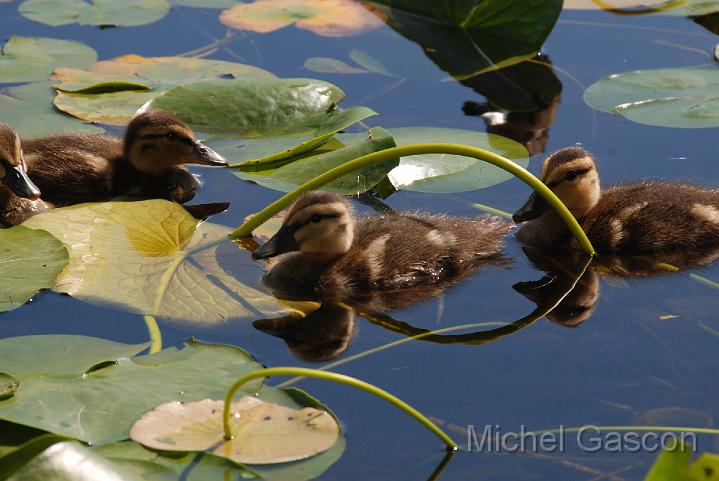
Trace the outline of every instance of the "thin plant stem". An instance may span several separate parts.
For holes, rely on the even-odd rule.
[[[291,191],[257,213],[230,234],[232,239],[251,236],[253,230],[284,209],[301,194],[318,188],[335,179],[369,166],[405,156],[429,154],[446,154],[467,156],[490,163],[510,173],[527,184],[544,199],[563,221],[576,239],[580,248],[587,254],[594,255],[595,250],[579,224],[571,213],[561,201],[546,185],[524,168],[500,155],[481,148],[458,144],[442,143],[427,143],[425,144],[414,144],[390,148],[365,155],[329,170]]]
[[[146,324],[151,342],[149,353],[152,354],[156,353],[162,350],[162,335],[155,317],[150,315],[146,315],[142,317]]]
[[[424,415],[393,395],[371,384],[349,376],[328,372],[318,371],[313,369],[296,367],[275,367],[256,370],[241,376],[228,390],[224,401],[223,424],[225,439],[229,440],[233,438],[230,421],[232,400],[237,390],[247,382],[253,379],[274,376],[296,376],[311,377],[335,382],[352,386],[379,397],[400,409],[417,420],[444,442],[448,450],[453,451],[457,449],[457,444],[445,433]]]

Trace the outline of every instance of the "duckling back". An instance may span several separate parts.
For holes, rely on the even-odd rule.
[[[680,250],[694,250],[719,249],[719,191],[707,189],[687,184],[660,182],[643,182],[615,187],[603,191],[599,202],[582,222],[582,226],[590,239],[600,251],[609,251],[631,253],[641,253]]]
[[[498,217],[488,216],[473,219],[418,213],[407,213],[358,218],[354,241],[349,251],[329,266],[319,277],[318,292],[324,296],[347,297],[375,290],[390,291],[438,284],[463,278],[482,263],[497,263],[503,259],[502,248],[503,239],[511,228],[510,224]]]

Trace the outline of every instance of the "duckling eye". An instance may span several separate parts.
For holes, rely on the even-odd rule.
[[[578,175],[577,171],[569,171],[566,175],[565,179],[569,181],[570,181],[574,180],[577,176]]]
[[[322,220],[322,216],[319,214],[314,214],[310,217],[310,221],[313,223],[318,223]]]

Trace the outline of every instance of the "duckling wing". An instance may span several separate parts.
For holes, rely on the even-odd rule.
[[[113,179],[115,162],[122,157],[122,145],[120,139],[103,135],[72,135],[48,137],[23,141],[22,145],[30,177],[41,190],[43,199],[54,204],[66,205],[106,198],[112,194]]]
[[[336,261],[323,273],[320,283],[320,292],[342,292],[346,295],[380,289],[384,291],[411,288],[459,279],[472,271],[483,261],[488,262],[500,259],[503,239],[511,225],[495,217],[484,217],[477,219],[468,219],[413,213],[360,219],[357,225],[355,240],[349,252]]]
[[[629,253],[647,253],[680,249],[719,249],[719,191],[681,183],[645,182],[614,187],[603,192],[599,202],[582,224],[590,239],[599,250]]]

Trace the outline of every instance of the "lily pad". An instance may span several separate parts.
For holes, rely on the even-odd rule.
[[[383,63],[366,52],[358,49],[353,49],[350,53],[350,58],[359,65],[372,72],[392,77],[396,76],[388,70]]]
[[[370,71],[365,69],[351,66],[340,60],[327,57],[311,57],[306,60],[303,67],[314,72],[322,73],[341,74],[364,74],[371,73]]]
[[[400,164],[387,175],[396,189],[433,193],[463,192],[491,186],[511,179],[512,175],[490,164],[470,157],[442,154],[424,154],[400,158]],[[509,158],[525,168],[528,164],[528,153],[525,147],[517,142],[501,136],[466,130],[423,127],[407,127],[405,128],[392,128],[390,132],[398,146],[416,143],[435,142],[458,143],[487,149]],[[341,142],[348,142],[351,138],[356,138],[357,134],[344,134],[337,137]]]
[[[202,8],[228,8],[241,3],[241,0],[169,0],[171,4],[179,6],[193,7]]]
[[[47,232],[40,230],[35,230],[20,226],[16,226],[9,229],[0,230],[0,288],[0,312],[8,311],[23,305],[42,289],[52,287],[58,275],[68,262],[68,252],[60,241]]]
[[[716,90],[719,83],[719,70],[715,68],[692,68],[662,69],[638,71],[611,75],[600,80],[589,87],[584,94],[584,99],[587,104],[598,110],[624,116],[630,120],[647,125],[684,128],[706,128],[719,126],[719,95]]]
[[[162,19],[169,12],[170,4],[165,0],[127,0],[120,2],[113,0],[26,0],[19,5],[18,10],[22,15],[31,20],[52,26],[57,26],[75,24],[100,26],[104,25],[135,26],[150,24]]]
[[[223,421],[224,401],[206,399],[190,403],[179,404],[175,402],[162,404],[138,420],[130,431],[130,438],[150,448],[166,451],[209,451],[239,463],[262,464],[274,464],[300,460],[319,454],[331,448],[339,439],[339,426],[333,417],[325,411],[309,407],[298,410],[263,401],[250,396],[244,396],[232,405],[231,423],[233,432],[233,440],[224,440]]]
[[[5,399],[12,396],[20,383],[12,376],[8,375],[4,373],[0,373],[0,400]]]
[[[174,57],[154,57],[148,58],[135,55],[126,55],[114,59],[98,62],[86,70],[60,68],[56,70],[53,79],[60,82],[56,86],[58,93],[54,103],[57,108],[74,116],[85,120],[116,125],[124,125],[144,103],[177,85],[208,79],[226,78],[271,80],[276,78],[271,73],[256,67],[238,63],[215,60]]]
[[[79,42],[49,38],[12,36],[5,44],[0,51],[0,83],[21,82],[29,82],[47,79],[54,69],[61,66],[79,68],[85,68],[93,64],[98,59],[95,50]]]
[[[48,230],[67,245],[70,252],[70,262],[52,289],[87,302],[129,311],[139,314],[203,324],[213,324],[241,317],[255,317],[288,311],[271,296],[240,282],[233,274],[244,275],[251,279],[258,279],[260,267],[250,261],[249,255],[229,240],[230,228],[197,220],[178,204],[160,199],[135,202],[114,202],[92,203],[56,209],[31,217],[24,225]],[[224,268],[232,267],[232,274]]]
[[[251,3],[241,4],[223,12],[220,17],[220,21],[226,25],[235,29],[246,30],[262,33],[268,33],[294,24],[297,28],[305,29],[322,36],[337,37],[356,35],[370,29],[375,29],[383,26],[383,22],[360,4],[349,0],[257,0]]]
[[[48,353],[39,350],[48,344],[47,335],[4,339],[0,355],[0,365],[4,366],[9,362],[21,366],[23,362],[36,363],[36,369],[15,372],[10,368],[8,374],[18,379],[19,385],[12,398],[0,402],[0,418],[15,423],[33,427],[92,443],[118,441],[127,438],[132,425],[141,415],[170,400],[189,402],[211,397],[221,398],[230,384],[239,376],[260,367],[247,352],[235,347],[188,341],[183,349],[169,348],[158,353],[130,358],[109,355],[99,350],[108,341],[80,336],[62,336],[62,345],[77,353],[94,341],[98,342],[86,359],[92,359],[93,369],[84,370],[68,356],[62,354],[56,349]],[[252,382],[244,392],[251,393],[259,389],[260,383]],[[33,360],[39,357],[46,362],[41,366]],[[125,350],[131,352],[137,346],[126,346]]]
[[[80,120],[62,113],[55,109],[52,104],[54,92],[49,82],[36,82],[21,86],[4,88],[0,90],[0,122],[11,124],[16,131],[23,137],[36,137],[66,132],[102,133],[103,129],[99,127],[85,123]]]
[[[346,145],[340,142],[332,146],[334,150],[315,150],[304,156],[288,159],[283,163],[256,161],[249,161],[239,165],[231,170],[239,177],[276,190],[287,192],[329,170],[363,155],[396,146],[391,133],[381,128],[372,128],[368,134],[353,136],[353,140],[361,136],[359,139]],[[322,189],[345,194],[355,194],[367,191],[383,180],[390,171],[397,166],[398,161],[394,159],[343,176],[325,185]]]

